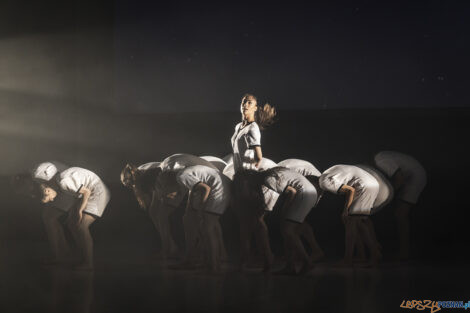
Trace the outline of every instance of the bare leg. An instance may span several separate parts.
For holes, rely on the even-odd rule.
[[[398,201],[395,210],[395,215],[397,223],[398,229],[399,241],[400,245],[399,256],[400,259],[405,260],[409,258],[410,248],[410,228],[409,213],[411,208],[411,204],[406,203],[402,201]]]
[[[212,214],[204,213],[203,218],[203,225],[202,229],[204,236],[204,240],[208,248],[207,250],[210,267],[212,271],[220,271],[220,253],[219,249],[222,238],[219,238],[219,233],[217,225],[221,226],[220,225],[219,220],[219,216]]]
[[[252,216],[247,216],[243,214],[240,217],[240,243],[241,247],[240,252],[240,269],[243,270],[245,268],[250,249],[250,243],[252,236],[256,223],[256,218]]]
[[[288,262],[284,272],[292,274],[295,274],[295,267],[294,262],[295,254],[299,255],[303,263],[302,271],[305,272],[312,268],[312,264],[308,256],[300,239],[299,234],[299,230],[300,224],[292,222],[285,220],[281,221],[281,232],[286,242],[286,247],[288,247]]]
[[[198,239],[200,239],[200,234],[201,224],[202,220],[198,212],[191,208],[187,208],[185,213],[183,217],[183,224],[185,233],[185,237],[186,249],[184,258],[183,263],[189,263],[190,259],[193,255],[198,245]]]
[[[78,226],[73,225],[69,225],[70,228],[82,256],[82,262],[77,267],[77,269],[89,270],[93,269],[93,239],[90,232],[89,228],[96,219],[92,216],[84,213],[81,221]]]
[[[355,247],[357,255],[354,259],[356,261],[362,262],[366,260],[366,254],[364,242],[362,236],[361,237],[360,234],[356,237]]]
[[[358,230],[366,245],[370,252],[370,259],[369,264],[375,266],[378,262],[381,257],[381,255],[377,244],[377,240],[374,231],[372,234],[371,229],[373,232],[373,227],[368,226],[366,220],[370,218],[367,217],[361,217],[357,222],[357,226]]]
[[[45,207],[42,212],[42,216],[46,231],[53,256],[53,262],[59,262],[64,261],[70,252],[70,248],[65,237],[63,225],[60,223],[59,218],[64,215],[64,212],[52,207]]]
[[[162,249],[162,253],[163,257],[175,256],[177,253],[177,247],[171,234],[169,219],[169,215],[171,214],[174,209],[172,206],[162,203],[154,203],[149,210],[149,214],[156,229],[159,233],[161,238]]]
[[[345,252],[344,259],[343,261],[345,265],[352,265],[352,258],[354,250],[354,244],[356,243],[357,239],[357,222],[355,217],[348,216],[344,218],[345,232]]]
[[[380,250],[382,249],[382,247],[377,239],[375,229],[372,220],[369,218],[364,218],[363,221],[368,229],[370,236],[371,234],[371,239],[372,239],[376,247]]]
[[[268,228],[264,220],[264,213],[256,220],[255,229],[257,240],[259,247],[262,251],[264,258],[264,266],[263,270],[266,272],[270,271],[274,258],[270,245],[269,239]]]
[[[219,239],[219,245],[218,243],[219,249],[220,256],[219,254],[219,256],[221,261],[228,261],[228,255],[225,246],[223,238],[223,236],[222,228],[219,221],[218,223],[216,223],[217,238]]]
[[[305,222],[301,224],[299,228],[299,234],[306,240],[310,247],[312,252],[310,258],[312,262],[318,261],[324,257],[324,253],[320,246],[319,245],[314,235],[312,227],[308,223],[304,221]]]

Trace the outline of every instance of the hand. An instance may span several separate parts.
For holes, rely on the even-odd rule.
[[[173,192],[168,194],[167,193],[166,198],[168,198],[174,200],[176,198],[177,192]]]
[[[259,167],[261,163],[261,160],[259,160],[255,162],[254,165],[256,168],[260,168]]]

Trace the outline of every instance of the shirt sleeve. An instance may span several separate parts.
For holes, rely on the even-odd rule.
[[[260,146],[261,144],[261,135],[259,127],[256,123],[252,123],[251,127],[250,127],[249,131],[246,136],[247,146],[251,148],[251,147]]]
[[[337,179],[336,179],[334,175],[326,174],[324,174],[320,176],[319,181],[320,188],[324,190],[328,191],[332,193],[337,194],[339,190],[342,186],[344,184]]]
[[[273,191],[278,193],[282,193],[283,191],[284,190],[280,190],[278,182],[276,178],[272,176],[269,176],[265,178],[264,182],[264,186],[265,186],[269,189]]]
[[[78,193],[83,185],[81,181],[76,177],[72,176],[70,176],[63,178],[59,183],[60,187],[64,190],[73,193]]]

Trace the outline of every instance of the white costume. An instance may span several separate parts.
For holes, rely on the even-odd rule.
[[[267,158],[263,157],[257,170],[260,171],[266,170],[277,166],[277,164],[273,161]],[[225,175],[232,180],[235,174],[235,168],[234,163],[230,163],[224,168],[223,173]]]
[[[337,194],[340,189],[343,185],[348,185],[355,188],[355,192],[353,201],[348,211],[350,215],[369,215],[379,192],[379,183],[374,177],[366,171],[356,166],[346,165],[336,165],[323,172],[319,179],[319,183],[321,188],[332,193]]]
[[[176,177],[177,182],[183,187],[188,190],[192,190],[198,183],[203,183],[207,185],[211,188],[207,201],[203,209],[206,212],[221,215],[223,214],[230,203],[230,190],[231,188],[229,179],[217,170],[203,166],[197,166],[189,166],[183,170],[179,171]]]
[[[231,163],[233,163],[233,153],[231,153],[226,155],[222,158],[223,160],[227,165]]]
[[[295,188],[297,192],[290,206],[287,211],[282,213],[284,218],[295,222],[302,223],[310,211],[315,205],[317,201],[317,190],[304,176],[292,170],[282,167],[277,167],[270,170],[270,174],[265,178],[264,185],[271,190],[279,194],[283,193],[288,186]]]
[[[162,162],[149,162],[144,164],[143,164],[137,167],[139,168],[136,169],[143,171],[150,170],[155,168],[159,168],[161,163]]]
[[[71,167],[61,173],[58,178],[58,183],[62,190],[73,194],[77,197],[81,197],[79,190],[84,187],[90,190],[91,194],[89,198],[84,212],[91,214],[98,217],[101,217],[110,199],[110,193],[108,189],[98,176],[89,170],[77,167]]]
[[[161,162],[160,166],[163,172],[172,171],[176,172],[185,169],[186,167],[198,165],[205,166],[217,170],[217,169],[212,163],[197,156],[192,155],[188,154],[175,154],[166,158]],[[166,199],[165,203],[175,207],[179,206],[183,200],[186,193],[184,189],[178,183],[178,188],[176,196],[174,199]],[[165,182],[160,181],[161,175],[156,180],[161,184]]]
[[[371,211],[371,215],[375,214],[388,204],[392,200],[394,195],[394,191],[393,187],[390,182],[379,170],[367,165],[356,165],[370,174],[376,179],[379,184],[379,191],[375,201],[374,202],[373,207]]]
[[[422,166],[417,160],[410,156],[402,153],[391,151],[382,151],[375,155],[374,159],[376,167],[385,173],[388,177],[392,178],[399,169],[402,175],[403,174],[405,181],[403,185],[397,191],[397,197],[402,200],[412,204],[416,204],[421,193],[427,182],[427,177],[425,169]]]
[[[224,160],[217,157],[211,156],[201,156],[199,157],[207,161],[208,161],[214,165],[221,173],[227,165],[227,164]]]
[[[287,159],[278,163],[278,166],[286,167],[287,168],[295,171],[299,173],[304,176],[314,176],[318,177],[321,176],[321,172],[311,163],[307,161],[299,159]]]
[[[231,139],[231,141],[233,152],[233,160],[235,171],[242,169],[256,169],[254,166],[255,158],[255,154],[254,147],[261,145],[261,135],[259,127],[256,122],[251,122],[244,126],[241,121],[240,123],[236,125],[234,134]]]
[[[212,168],[217,169],[212,163],[197,156],[189,154],[175,154],[166,158],[161,162],[160,166],[162,169],[162,171],[175,171],[186,168],[187,166],[202,165]]]
[[[59,162],[55,161],[50,161],[52,162],[44,162],[34,167],[32,171],[32,175],[34,179],[42,181],[48,181],[53,178],[56,174],[61,172],[68,168],[67,166]]]

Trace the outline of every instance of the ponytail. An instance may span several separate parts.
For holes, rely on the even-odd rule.
[[[267,103],[261,108],[259,107],[255,115],[255,119],[261,130],[265,129],[270,126],[276,121],[275,118],[277,113],[275,108],[269,104]]]

